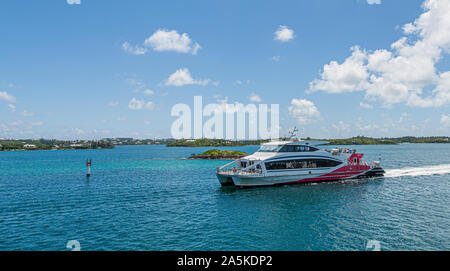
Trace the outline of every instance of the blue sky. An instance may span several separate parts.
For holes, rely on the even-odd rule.
[[[194,95],[202,95],[204,103],[227,102],[280,104],[280,121],[282,132],[297,125],[301,136],[335,138],[362,135],[380,137],[411,135],[450,135],[450,26],[448,20],[450,8],[447,0],[385,0],[377,1],[355,0],[332,1],[229,1],[137,1],[65,0],[38,1],[4,0],[0,5],[0,138],[89,138],[120,137],[153,138],[170,137],[170,127],[175,118],[169,115],[172,106],[178,103],[193,104]],[[166,44],[169,38],[176,44]]]

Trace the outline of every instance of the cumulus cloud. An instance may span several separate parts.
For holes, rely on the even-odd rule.
[[[128,42],[124,42],[122,45],[122,50],[129,53],[136,55],[143,55],[147,53],[147,48],[144,48],[137,45],[134,46],[132,45]]]
[[[144,44],[152,48],[156,51],[174,51],[182,53],[191,53],[195,55],[201,47],[198,43],[192,41],[187,33],[179,34],[176,30],[158,29],[155,33],[145,40]]]
[[[288,110],[291,115],[296,118],[297,123],[304,125],[304,124],[308,124],[314,122],[315,122],[321,119],[321,115],[319,111],[313,102],[310,101],[305,99],[297,99],[293,98],[291,102],[291,106],[288,107]]]
[[[152,110],[154,109],[154,105],[151,101],[147,102],[143,100],[139,100],[135,98],[132,98],[129,103],[128,106],[129,109],[134,110],[138,110],[145,109]]]
[[[252,102],[260,103],[263,100],[255,93],[251,93],[249,99]]]
[[[78,4],[78,5],[81,4],[81,0],[67,0],[67,2],[69,5]]]
[[[181,68],[176,71],[172,74],[171,74],[164,84],[167,86],[174,86],[195,85],[200,85],[204,86],[208,85],[211,81],[211,79],[193,79],[191,75],[189,70],[186,68]]]
[[[340,63],[332,61],[324,66],[319,79],[314,80],[310,84],[309,92],[318,91],[324,91],[330,93],[340,93],[354,91],[364,91],[366,100],[379,101],[386,106],[401,103],[416,107],[439,107],[450,103],[450,71],[437,72],[436,65],[442,57],[450,52],[450,4],[449,0],[426,0],[423,4],[424,12],[413,22],[403,26],[404,36],[392,44],[390,49],[380,49],[372,51],[361,50],[358,46],[351,47],[352,55]]]
[[[114,102],[112,101],[108,103],[108,106],[115,107],[119,105],[119,102]]]
[[[287,42],[291,40],[295,37],[294,35],[294,31],[286,26],[284,25],[280,25],[280,26],[274,34],[276,34],[275,35],[274,39],[279,41],[282,42]]]
[[[198,43],[192,40],[187,33],[180,34],[175,30],[159,29],[145,40],[142,46],[137,45],[133,46],[128,42],[122,43],[122,49],[126,52],[131,53],[137,55],[142,55],[147,53],[149,48],[155,51],[172,51],[182,53],[189,53],[195,56],[201,47]]]
[[[16,98],[12,95],[8,93],[5,91],[0,91],[0,99],[3,100],[13,103],[16,102]]]
[[[366,103],[360,102],[360,106],[367,109],[371,109],[374,107],[370,104],[368,104]]]
[[[368,86],[366,79],[367,79],[369,75],[365,62],[367,58],[367,54],[358,47],[356,46],[351,47],[352,55],[341,64],[335,61],[331,61],[329,64],[325,64],[321,75],[321,79],[316,79],[310,83],[310,88],[308,92],[311,92],[319,90],[323,90],[330,93],[339,93],[349,91],[355,91],[362,90]]]

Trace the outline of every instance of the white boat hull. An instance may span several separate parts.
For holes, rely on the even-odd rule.
[[[263,186],[279,185],[299,183],[320,182],[324,182],[342,180],[360,178],[382,177],[385,171],[380,168],[361,169],[349,168],[347,165],[333,170],[321,170],[313,169],[289,172],[289,174],[277,175],[241,175],[237,174],[233,175],[227,175],[217,174],[217,176],[222,185],[234,185],[240,187]]]

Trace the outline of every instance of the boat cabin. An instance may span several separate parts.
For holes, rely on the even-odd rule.
[[[329,142],[321,141],[282,141],[278,142],[272,142],[266,143],[262,145],[258,152],[312,152],[320,150],[314,146],[326,144]]]

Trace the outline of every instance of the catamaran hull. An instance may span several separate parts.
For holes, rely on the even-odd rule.
[[[234,185],[238,187],[270,186],[277,185],[282,185],[300,183],[306,183],[327,182],[352,179],[375,178],[384,176],[384,170],[380,166],[366,170],[339,170],[328,173],[318,172],[315,173],[311,171],[281,176],[257,176],[235,175],[225,175],[217,174],[220,183],[224,186]]]
[[[220,174],[216,174],[219,181],[222,186],[231,186],[235,185],[234,183],[231,175]]]

